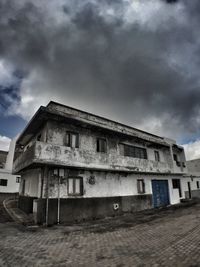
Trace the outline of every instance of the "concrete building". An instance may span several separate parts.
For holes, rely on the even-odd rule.
[[[112,216],[126,212],[135,211],[179,203],[187,194],[186,190],[181,187],[184,180],[183,175],[187,173],[184,150],[181,146],[177,145],[175,141],[148,133],[120,123],[57,103],[51,102],[45,107],[41,106],[18,139],[16,145],[14,163],[14,172],[22,176],[20,187],[19,207],[28,213],[34,213],[35,220],[39,223],[45,222],[50,224],[58,222],[63,222],[108,216]]]
[[[187,175],[185,175],[184,183],[184,187],[187,191],[186,196],[189,198],[200,198],[200,159],[194,159],[196,160],[191,160],[186,162],[187,167],[188,171]]]
[[[20,176],[15,174],[14,176],[12,173],[13,160],[15,148],[16,138],[11,141],[9,149],[9,152],[4,152],[3,154],[7,156],[1,157],[1,159],[5,159],[4,160],[1,165],[4,168],[0,168],[0,199],[4,199],[5,197],[10,196],[14,193],[16,193],[15,194],[19,192]]]

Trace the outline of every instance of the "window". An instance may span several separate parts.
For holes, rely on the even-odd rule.
[[[97,140],[97,152],[101,152],[106,153],[107,149],[107,145],[106,140],[107,139],[99,138]]]
[[[8,179],[7,181],[7,179],[0,179],[0,186],[7,186]]]
[[[141,194],[145,193],[145,184],[143,179],[138,179],[137,182],[137,189],[139,194]]]
[[[69,177],[68,180],[68,195],[71,196],[78,196],[83,195],[83,178],[81,177]]]
[[[65,141],[65,145],[72,148],[78,148],[79,146],[79,135],[78,133],[66,132]]]
[[[120,150],[121,150],[124,156],[132,157],[136,158],[147,159],[147,152],[145,148],[138,147],[122,144],[120,145],[123,146]]]
[[[173,189],[178,189],[179,191],[179,196],[182,197],[181,189],[180,180],[181,179],[172,179],[172,183]]]
[[[199,181],[196,181],[197,189],[199,189],[200,188],[199,183]]]
[[[16,183],[20,183],[21,177],[16,177]]]
[[[37,141],[41,141],[41,139],[42,135],[40,133],[37,137]]]
[[[155,161],[159,162],[160,160],[160,158],[159,151],[154,151],[155,159]]]
[[[181,167],[181,163],[182,162],[178,161],[178,157],[177,154],[173,154],[174,161],[175,161],[177,166],[180,167]]]
[[[182,162],[182,163],[183,168],[187,167],[186,166],[185,162]]]

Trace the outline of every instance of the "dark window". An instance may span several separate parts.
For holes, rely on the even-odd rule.
[[[16,183],[20,183],[21,177],[16,177]]]
[[[78,196],[83,195],[83,178],[81,177],[69,177],[68,180],[68,195],[71,196]]]
[[[196,181],[197,187],[198,190],[200,188],[199,185],[199,181]]]
[[[107,144],[106,139],[100,138],[98,138],[97,141],[97,152],[102,152],[106,153],[107,151]]]
[[[41,135],[40,133],[37,137],[37,141],[41,141]]]
[[[79,135],[78,133],[66,132],[65,141],[65,145],[69,147],[76,148],[80,147],[79,146]]]
[[[7,181],[7,179],[0,179],[0,186],[7,186],[8,179]]]
[[[179,196],[182,197],[181,189],[180,180],[181,179],[172,179],[172,183],[173,189],[178,189],[179,191]]]
[[[159,151],[154,151],[155,158],[156,159],[154,160],[159,162],[160,160],[160,158]]]
[[[124,144],[123,147],[124,145],[124,156],[132,157],[136,158],[147,159],[147,152],[145,148],[143,148],[127,145]]]
[[[176,161],[178,161],[177,156],[176,154],[173,154],[174,161],[178,162]]]
[[[141,194],[145,193],[145,184],[143,179],[138,179],[137,182],[137,189],[139,194]]]

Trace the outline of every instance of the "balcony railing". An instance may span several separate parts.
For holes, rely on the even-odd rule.
[[[28,166],[34,161],[35,157],[35,148],[36,144],[34,144],[16,158],[13,164],[13,171],[16,172],[17,172],[27,167]]]

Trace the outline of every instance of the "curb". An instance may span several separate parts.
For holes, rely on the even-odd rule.
[[[13,220],[14,221],[19,224],[28,225],[34,225],[34,223],[28,215],[18,208],[13,207],[9,207],[9,203],[10,204],[14,202],[18,202],[16,200],[12,199],[5,199],[3,202],[3,206],[8,214]]]

